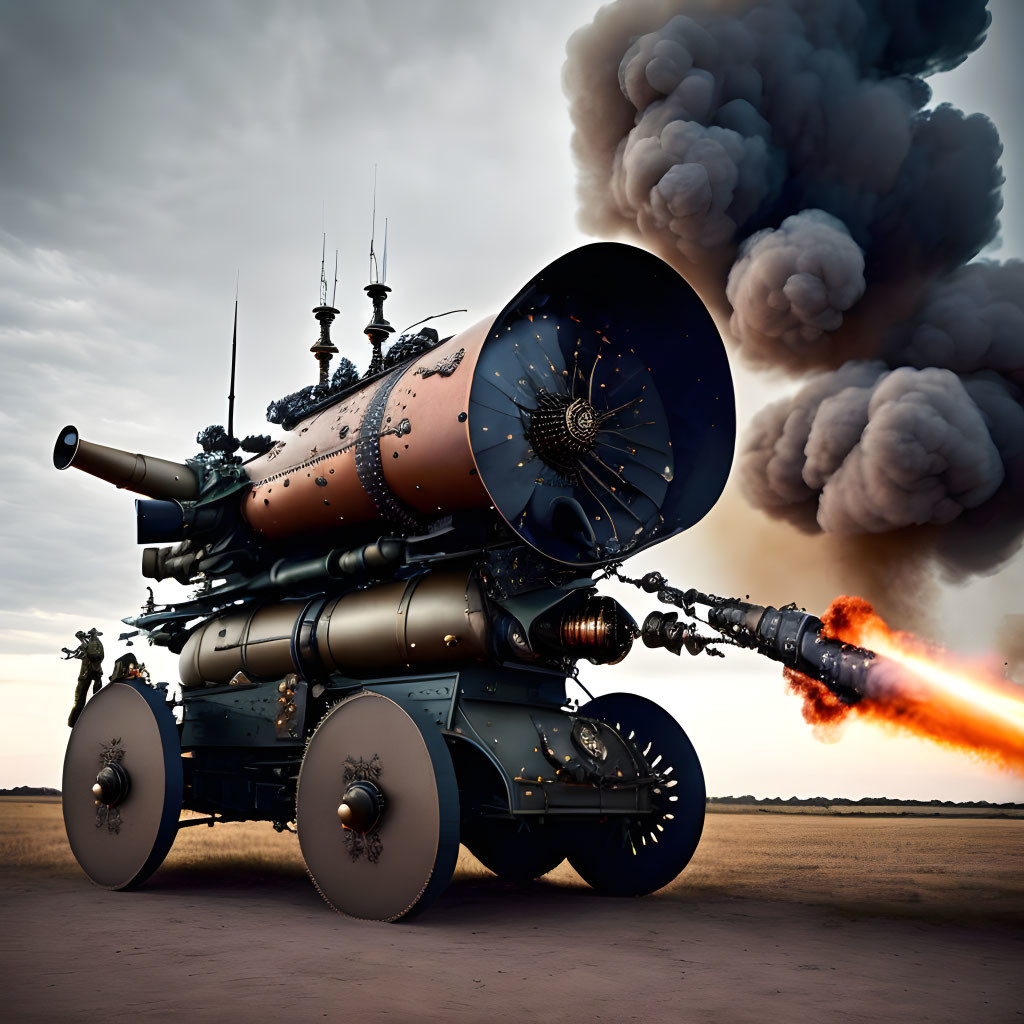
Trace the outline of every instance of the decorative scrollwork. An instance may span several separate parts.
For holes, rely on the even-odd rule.
[[[377,782],[382,771],[379,755],[375,754],[368,760],[361,758],[347,757],[343,763],[343,781],[347,784],[357,781],[366,781]]]
[[[106,827],[111,834],[119,834],[122,823],[122,818],[119,806],[111,806],[99,801],[96,807],[96,828]],[[121,738],[115,738],[101,746],[98,762],[100,770],[111,764],[121,764],[125,755],[125,751],[121,744]]]
[[[353,862],[357,861],[365,854],[369,863],[377,863],[382,853],[382,842],[378,830],[362,833],[346,827],[343,832],[348,854]],[[377,782],[382,772],[379,755],[375,754],[369,759],[347,757],[343,763],[343,781],[346,786],[357,781]]]
[[[414,373],[426,379],[436,374],[445,377],[452,376],[464,358],[465,348],[461,348],[456,352],[442,359],[432,367],[420,367]]]

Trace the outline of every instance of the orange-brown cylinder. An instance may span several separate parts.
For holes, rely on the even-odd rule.
[[[491,322],[489,318],[425,353],[398,370],[376,380],[297,424],[287,439],[244,467],[254,485],[243,500],[243,515],[255,531],[275,539],[308,531],[327,531],[390,516],[386,502],[391,497],[414,514],[429,519],[455,509],[487,507],[491,502],[478,476],[470,444],[467,411],[476,362]]]

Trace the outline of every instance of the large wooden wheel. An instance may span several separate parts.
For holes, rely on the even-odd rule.
[[[146,880],[165,859],[177,833],[183,795],[183,779],[180,742],[173,715],[160,692],[142,682],[126,681],[108,685],[88,702],[72,730],[64,762],[62,788],[63,813],[69,844],[80,866],[96,884],[114,890],[132,889]]]
[[[445,889],[454,871],[459,845],[459,797],[452,761],[441,734],[432,728],[423,731],[397,703],[375,692],[364,691],[338,704],[325,716],[310,739],[299,775],[297,797],[297,825],[300,845],[310,876],[322,896],[333,908],[352,917],[391,922],[428,906]]]

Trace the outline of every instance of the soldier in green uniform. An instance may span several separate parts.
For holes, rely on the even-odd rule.
[[[73,727],[85,705],[90,681],[93,683],[93,693],[98,692],[102,685],[102,662],[104,655],[104,648],[99,639],[102,633],[93,628],[87,632],[79,630],[75,635],[80,641],[78,649],[72,651],[66,648],[62,648],[66,660],[75,658],[82,660],[75,697],[75,702],[68,720],[69,727]]]

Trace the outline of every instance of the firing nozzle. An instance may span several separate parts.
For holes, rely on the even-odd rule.
[[[794,606],[779,608],[754,604],[734,599],[715,599],[715,603],[708,615],[708,623],[738,645],[754,649],[763,656],[820,681],[844,703],[853,704],[861,699],[865,691],[867,674],[875,654],[869,650],[846,644],[825,634],[821,619]]]

